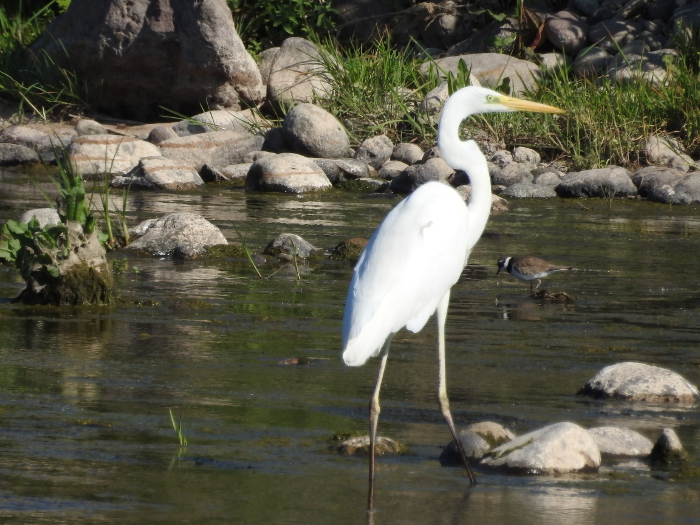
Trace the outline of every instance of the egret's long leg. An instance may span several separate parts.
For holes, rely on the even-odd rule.
[[[438,357],[439,361],[438,382],[438,400],[442,413],[446,420],[470,480],[470,487],[477,483],[468,462],[466,454],[458,437],[449,408],[449,401],[447,396],[446,383],[445,337],[444,330],[449,302],[450,291],[442,298],[437,308],[436,317],[438,328]]]
[[[379,394],[387,360],[390,346],[393,335],[392,333],[385,343],[382,354],[377,380],[372,398],[369,407],[370,417],[369,416],[370,433],[369,477],[368,502],[368,510],[372,510],[373,506],[374,483],[375,463],[375,447],[377,424],[380,411],[379,400]]]

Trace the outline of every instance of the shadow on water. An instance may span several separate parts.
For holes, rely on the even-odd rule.
[[[226,259],[177,263],[167,259],[131,258],[117,280],[127,306],[87,309],[25,308],[7,302],[23,288],[13,270],[0,266],[0,513],[6,523],[105,522],[364,523],[367,467],[365,457],[341,457],[328,450],[333,433],[364,430],[377,362],[355,369],[345,368],[339,357],[341,317],[352,265],[335,261],[317,262],[305,267],[301,282],[291,272],[260,281],[245,262]],[[697,207],[669,207],[616,200],[610,213],[604,200],[586,202],[587,211],[571,201],[519,201],[511,212],[493,217],[460,282],[454,287],[447,327],[448,385],[457,426],[492,419],[520,433],[563,419],[586,426],[621,425],[656,439],[662,427],[673,427],[695,459],[700,457],[700,417],[696,408],[609,403],[577,397],[573,394],[603,366],[631,359],[670,368],[700,384],[698,273],[693,263],[700,248],[700,221]],[[479,485],[470,491],[460,468],[440,468],[437,458],[450,436],[435,402],[435,330],[431,323],[421,334],[397,334],[383,385],[380,433],[406,442],[410,455],[378,460],[375,523],[537,523],[542,524],[697,523],[700,519],[700,479],[651,469],[644,462],[606,462],[597,474],[550,477],[523,477],[478,473]],[[259,250],[279,232],[297,232],[318,247],[328,247],[347,237],[368,236],[394,203],[340,192],[315,196],[249,195],[220,186],[189,194],[131,193],[130,224],[175,210],[202,214],[220,226],[229,240],[237,240],[233,225],[246,234],[250,246]],[[571,294],[572,302],[548,302],[530,298],[528,285],[496,272],[496,260],[505,254],[536,255],[580,270],[547,278],[542,287]],[[0,221],[17,217],[22,210],[45,206],[40,194],[21,172],[1,171]],[[176,407],[189,445],[180,447],[167,409]]]

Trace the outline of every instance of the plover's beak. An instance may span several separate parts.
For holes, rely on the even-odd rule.
[[[497,270],[496,274],[499,274],[501,267],[502,266],[497,266]]]

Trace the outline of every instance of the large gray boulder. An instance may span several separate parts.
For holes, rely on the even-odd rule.
[[[509,442],[490,451],[480,464],[487,467],[525,474],[557,474],[575,472],[595,471],[600,467],[601,457],[597,444],[586,430],[571,422],[562,422],[522,435]]]
[[[578,394],[599,398],[612,398],[638,402],[661,403],[691,404],[700,401],[700,393],[697,388],[681,376],[673,371],[663,368],[636,362],[623,362],[603,368],[579,390]]]
[[[193,257],[205,253],[207,246],[227,244],[226,239],[218,228],[201,216],[189,213],[172,213],[155,220],[149,220],[137,231],[143,235],[125,248],[132,250],[142,250],[157,256],[180,256]]]
[[[242,105],[260,103],[264,96],[264,90],[256,63],[246,50],[234,27],[231,12],[225,0],[204,0],[193,2],[177,0],[169,2],[148,0],[73,0],[65,14],[56,18],[31,48],[37,56],[44,52],[59,64],[70,63],[78,77],[85,80],[89,91],[99,95],[100,108],[106,112],[143,121],[161,115],[163,106],[188,115],[198,112],[201,107],[241,109]]]
[[[141,158],[146,157],[160,156],[161,152],[158,147],[145,141],[132,137],[106,134],[104,135],[88,135],[77,137],[68,148],[69,158],[78,171],[85,177],[100,177],[105,174],[120,175],[125,175],[136,168]]]
[[[297,194],[312,191],[321,191],[330,189],[332,186],[330,181],[321,168],[311,159],[292,153],[283,153],[277,155],[264,157],[256,161],[251,167],[246,178],[245,187],[246,191],[271,191]]]
[[[633,196],[637,194],[637,190],[631,179],[631,173],[626,169],[616,166],[607,166],[609,167],[578,172],[571,172],[562,177],[562,182],[555,188],[556,192],[560,197],[569,198],[601,197],[606,198],[611,196],[620,197]]]
[[[653,444],[649,439],[637,432],[625,428],[609,426],[597,427],[588,429],[588,433],[592,436],[599,448],[601,455],[606,456],[630,458],[634,457],[643,458],[648,457],[652,450]]]
[[[162,142],[158,145],[163,156],[167,157],[193,167],[198,171],[206,164],[219,170],[229,165],[245,162],[245,156],[254,151],[259,151],[262,147],[264,141],[263,137],[244,132],[230,131],[215,131],[213,132],[174,138]]]
[[[350,148],[348,135],[340,122],[331,114],[319,106],[308,103],[296,105],[286,116],[282,128],[286,143],[297,153],[311,157],[328,158],[339,158],[348,156]]]
[[[276,54],[270,68],[267,86],[267,95],[268,101],[274,108],[288,107],[300,103],[312,103],[316,97],[325,98],[330,94],[331,88],[325,76],[327,72],[323,66],[321,56],[318,47],[308,40],[297,37],[292,37],[285,40]]]

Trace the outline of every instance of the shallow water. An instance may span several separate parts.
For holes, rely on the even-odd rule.
[[[290,267],[261,282],[245,262],[230,260],[182,262],[153,258],[130,258],[117,280],[123,298],[144,305],[89,309],[26,308],[8,303],[23,287],[13,270],[0,266],[0,399],[0,519],[9,523],[329,523],[364,523],[366,491],[366,457],[342,457],[329,450],[332,434],[364,430],[377,362],[353,370],[340,361],[340,324],[351,264],[329,261],[303,266],[300,283]],[[628,359],[668,367],[700,385],[700,276],[696,268],[700,245],[700,209],[635,202],[576,201],[517,201],[514,211],[493,217],[453,293],[447,327],[448,389],[457,426],[490,419],[521,433],[564,419],[586,426],[622,425],[656,439],[662,428],[673,427],[700,467],[700,416],[698,409],[593,401],[574,394],[601,367]],[[700,523],[700,479],[638,463],[605,462],[597,475],[521,477],[477,472],[479,486],[470,490],[460,468],[441,468],[437,459],[450,436],[435,402],[435,330],[431,322],[420,334],[399,333],[393,345],[382,392],[380,432],[410,445],[411,455],[378,459],[375,523],[542,523],[547,524]],[[368,236],[396,201],[339,192],[310,196],[250,195],[220,186],[189,194],[131,193],[130,223],[174,211],[198,212],[220,226],[229,240],[237,241],[234,225],[247,236],[250,247],[259,250],[279,232],[297,232],[318,247],[334,246],[341,238]],[[495,260],[506,254],[531,254],[580,269],[548,278],[542,286],[574,296],[573,304],[545,303],[528,298],[528,286],[496,272]],[[26,174],[0,171],[0,222],[46,202]],[[188,447],[179,447],[167,408],[182,419]],[[306,357],[308,365],[286,366],[280,360]],[[51,184],[37,172],[38,184],[51,194]],[[262,267],[266,276],[277,268]]]

